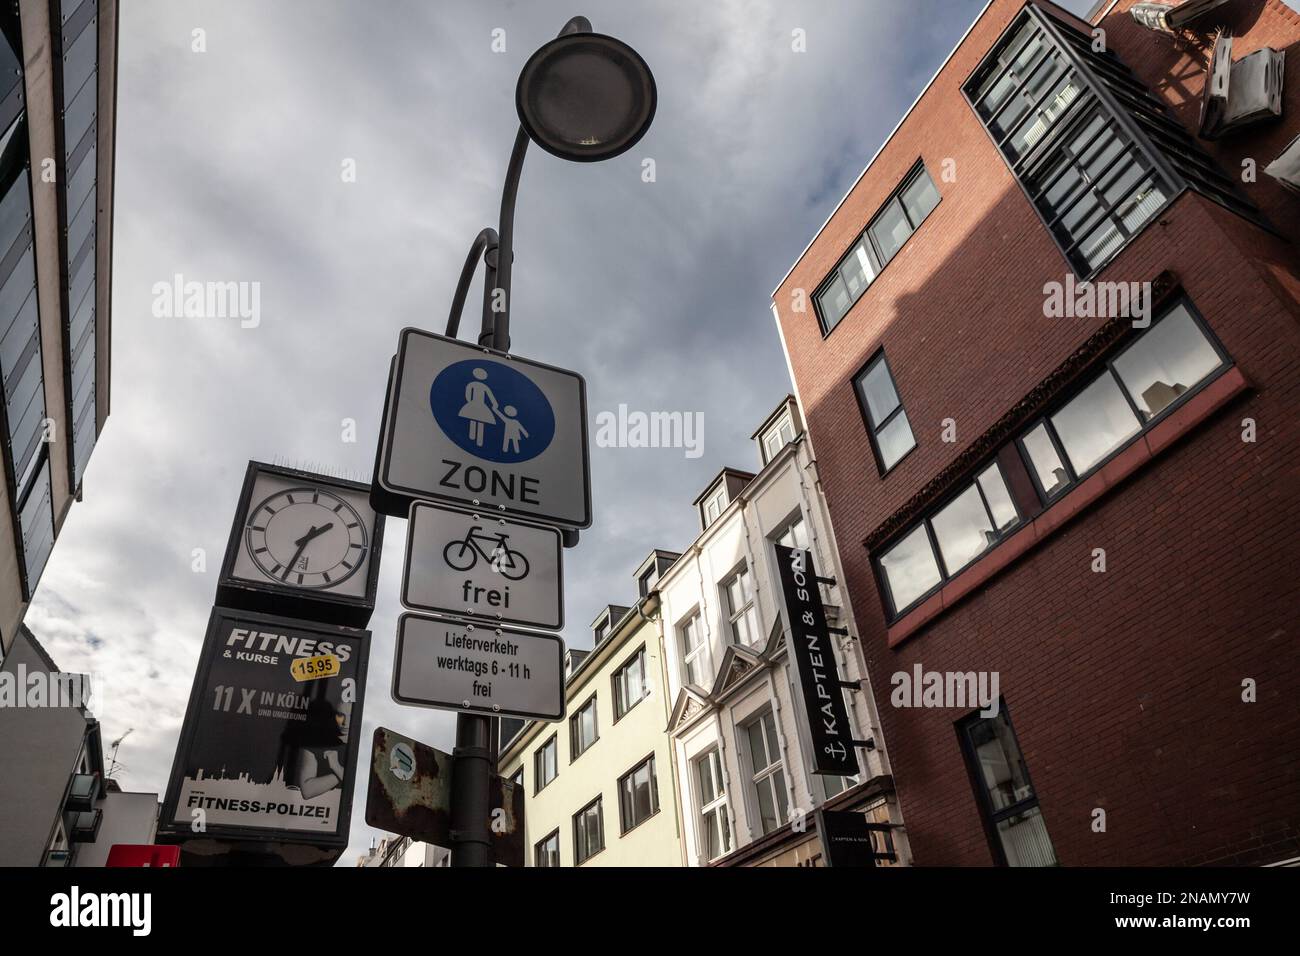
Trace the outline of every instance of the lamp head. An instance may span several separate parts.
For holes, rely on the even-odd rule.
[[[522,126],[532,140],[549,153],[571,161],[594,162],[615,157],[633,147],[647,131],[656,110],[657,90],[653,75],[642,57],[628,45],[610,36],[589,32],[576,32],[563,34],[538,49],[523,66],[516,89],[516,106]]]

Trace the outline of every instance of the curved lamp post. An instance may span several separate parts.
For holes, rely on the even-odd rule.
[[[456,336],[463,306],[480,255],[487,264],[479,344],[504,352],[510,351],[509,325],[515,207],[524,158],[530,140],[553,155],[575,162],[594,162],[616,157],[634,146],[648,130],[657,108],[657,87],[645,60],[627,44],[610,36],[594,33],[589,19],[580,16],[570,19],[558,36],[533,53],[523,67],[516,88],[516,107],[520,121],[503,188],[498,230],[484,229],[475,239],[461,273],[448,321],[447,335]]]
[[[456,337],[467,293],[480,257],[486,264],[480,345],[504,352],[510,351],[509,322],[515,205],[524,157],[530,140],[551,154],[576,162],[594,162],[617,156],[634,146],[646,132],[656,111],[657,93],[653,75],[643,59],[632,48],[612,37],[594,33],[586,17],[573,17],[557,37],[537,50],[525,63],[516,88],[516,106],[520,121],[504,184],[498,230],[484,228],[473,241],[454,294],[446,335]],[[494,718],[460,713],[457,718],[451,805],[453,867],[495,865],[488,825],[490,780],[495,768]],[[577,530],[564,531],[565,546],[576,544]]]

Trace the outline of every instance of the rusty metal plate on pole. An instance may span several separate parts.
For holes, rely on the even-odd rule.
[[[452,846],[450,833],[453,759],[451,755],[380,726],[374,732],[365,820],[370,826],[444,848]],[[524,789],[499,775],[494,775],[490,783],[489,826],[497,864],[509,866],[524,866]]]

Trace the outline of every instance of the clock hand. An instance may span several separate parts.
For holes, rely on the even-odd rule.
[[[310,542],[333,527],[333,521],[318,528],[312,525],[308,532],[294,542],[297,548],[281,579],[287,581],[288,576]]]
[[[282,581],[287,581],[289,575],[306,548],[308,543],[318,534],[317,528],[313,525],[305,534],[294,542],[296,549],[293,556],[288,563],[282,576]]]

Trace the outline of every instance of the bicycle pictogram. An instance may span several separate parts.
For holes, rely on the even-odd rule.
[[[480,526],[474,524],[463,538],[449,542],[444,548],[443,555],[447,565],[458,571],[468,572],[474,568],[480,559],[488,563],[494,571],[513,581],[523,580],[529,573],[529,562],[522,552],[510,548],[508,544],[509,534],[502,532],[491,534],[483,533]],[[483,542],[487,543],[491,549],[484,547]]]

